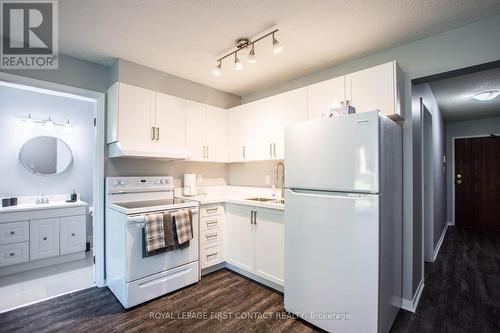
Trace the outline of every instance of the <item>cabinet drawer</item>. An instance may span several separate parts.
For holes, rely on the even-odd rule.
[[[86,219],[85,215],[76,216],[62,217],[60,221],[60,254],[62,255],[77,252],[81,252],[85,251],[86,245]]]
[[[22,263],[28,262],[29,258],[29,246],[28,242],[21,242],[23,243],[18,243],[3,245],[0,246],[0,267]]]
[[[211,216],[220,215],[224,213],[224,206],[222,205],[207,205],[201,207],[201,212],[200,217],[206,217]]]
[[[6,223],[0,224],[0,245],[15,243],[28,241],[29,237],[29,221],[19,221],[21,222]]]
[[[222,242],[219,242],[213,245],[202,247],[201,261],[201,268],[203,269],[220,263],[224,261],[223,252],[223,247]]]
[[[202,231],[209,230],[214,230],[219,229],[223,227],[224,216],[222,215],[218,215],[220,216],[217,216],[201,218],[201,229]]]
[[[221,229],[218,229],[214,230],[207,230],[201,233],[202,240],[201,243],[204,244],[210,244],[218,242],[222,240],[222,231]]]

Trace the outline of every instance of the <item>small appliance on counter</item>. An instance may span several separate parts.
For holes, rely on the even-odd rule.
[[[67,200],[67,202],[76,202],[78,198],[77,194],[75,190],[72,191],[74,192],[70,194],[70,200]]]
[[[197,175],[195,174],[184,174],[184,180],[183,195],[188,196],[194,196],[197,194],[196,181]]]
[[[6,198],[2,199],[2,207],[9,207],[10,205],[10,198]]]

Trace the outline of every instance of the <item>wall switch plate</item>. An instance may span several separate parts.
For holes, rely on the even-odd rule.
[[[265,178],[265,184],[268,185],[270,184],[270,175],[266,175]]]

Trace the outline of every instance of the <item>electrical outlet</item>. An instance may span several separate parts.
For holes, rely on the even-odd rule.
[[[266,185],[270,185],[270,175],[266,175],[265,178],[265,183]]]

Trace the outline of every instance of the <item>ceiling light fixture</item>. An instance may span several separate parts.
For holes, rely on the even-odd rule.
[[[220,61],[219,61],[217,66],[216,67],[213,71],[213,74],[217,76],[221,76],[221,66],[222,62]]]
[[[34,128],[35,126],[36,125],[48,130],[52,130],[57,127],[63,127],[65,131],[70,132],[68,131],[72,131],[73,126],[72,125],[69,119],[68,119],[66,123],[57,123],[53,121],[50,116],[48,119],[33,119],[30,113],[27,118],[22,120],[24,122],[26,127],[30,128]]]
[[[237,58],[237,53],[234,53],[235,57],[234,64],[234,69],[237,71],[241,70],[243,67],[243,66],[240,61],[238,57]]]
[[[251,49],[247,57],[247,63],[256,63],[257,61],[255,51],[255,44],[260,41],[272,35],[273,50],[273,54],[278,54],[283,50],[283,46],[279,43],[275,36],[279,29],[273,29],[273,30],[253,40],[251,40],[244,38],[238,39],[236,42],[236,47],[230,52],[217,59],[217,67],[211,72],[216,76],[221,76],[222,61],[230,56],[234,55],[234,69],[237,71],[241,70],[244,67],[238,58],[237,53],[242,50],[251,47]]]
[[[472,96],[472,98],[478,101],[488,101],[493,99],[500,95],[500,89],[489,89],[491,90],[482,91],[477,93]]]
[[[280,53],[283,49],[283,47],[275,37],[275,36],[274,32],[272,35],[273,43],[273,53],[276,54]]]
[[[250,52],[248,56],[247,57],[247,62],[250,63],[256,63],[257,59],[256,58],[254,47],[254,44],[252,44],[252,47]]]

